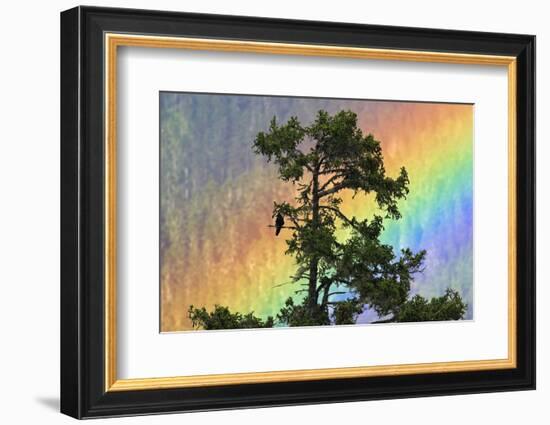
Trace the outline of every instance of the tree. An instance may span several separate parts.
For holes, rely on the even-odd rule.
[[[192,322],[193,327],[201,327],[206,330],[215,329],[237,329],[260,328],[268,328],[273,327],[273,318],[269,316],[265,322],[261,319],[253,315],[253,312],[245,315],[238,313],[231,313],[227,307],[215,305],[214,310],[210,313],[203,307],[198,309],[191,305],[188,310],[188,315]]]
[[[415,295],[412,299],[404,303],[400,308],[395,321],[402,322],[440,321],[449,320],[458,320],[462,318],[466,310],[466,306],[457,291],[451,289],[447,289],[444,295],[440,297],[434,297],[429,301],[419,295]]]
[[[282,230],[289,231],[286,254],[294,256],[298,267],[291,281],[306,287],[295,292],[306,294],[300,304],[289,298],[277,316],[277,322],[292,326],[340,324],[352,324],[367,306],[374,309],[384,322],[395,321],[461,319],[467,310],[458,293],[448,290],[445,296],[428,301],[418,295],[408,300],[414,274],[422,271],[426,251],[413,252],[406,247],[397,256],[392,247],[380,242],[384,219],[398,220],[401,216],[397,203],[409,194],[409,177],[403,166],[395,179],[386,175],[380,142],[371,134],[364,135],[357,125],[357,115],[351,111],[341,111],[332,116],[321,109],[312,125],[303,127],[295,116],[285,124],[279,125],[274,116],[267,132],[258,133],[253,144],[254,152],[277,166],[280,179],[297,186],[297,195],[293,204],[286,202],[274,202],[272,218],[285,218]],[[342,194],[346,190],[373,196],[380,213],[363,220],[346,216],[341,210]],[[340,241],[336,231],[342,227],[348,229],[350,236]],[[192,322],[203,326],[207,322],[201,320]]]

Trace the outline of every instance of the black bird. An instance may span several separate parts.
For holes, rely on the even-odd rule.
[[[281,229],[284,225],[284,219],[280,212],[278,213],[276,217],[275,226],[276,230],[275,233],[276,237],[280,232]]]

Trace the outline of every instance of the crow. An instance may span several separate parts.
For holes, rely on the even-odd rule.
[[[281,229],[284,225],[284,219],[280,212],[278,213],[276,217],[275,226],[276,230],[275,233],[276,237],[280,232]]]

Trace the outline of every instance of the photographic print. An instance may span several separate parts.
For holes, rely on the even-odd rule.
[[[535,141],[535,35],[451,30],[80,6],[61,13],[61,279],[60,412],[79,419],[87,418],[358,401],[535,389],[536,344]]]
[[[271,328],[465,320],[473,319],[473,104],[175,92],[160,92],[160,332],[232,329]]]

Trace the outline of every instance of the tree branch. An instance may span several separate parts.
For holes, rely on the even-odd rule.
[[[329,297],[333,295],[342,295],[348,293],[344,291],[336,291],[338,292],[333,292],[328,294]]]
[[[335,179],[340,178],[345,176],[342,174],[336,174],[331,177],[321,186],[320,191],[322,192],[329,184],[333,183]]]
[[[309,275],[308,273],[304,273],[302,274],[297,275],[293,276],[290,276],[291,279],[293,279],[294,283],[299,281],[300,280],[305,279],[309,279]]]
[[[345,221],[351,226],[355,228],[357,228],[354,222],[344,215],[341,211],[336,208],[328,206],[322,205],[319,207],[322,209],[327,209],[332,211],[335,212],[338,217],[344,221]]]
[[[296,148],[295,147],[293,151],[293,155],[295,158],[304,157],[305,155],[303,152]],[[304,166],[308,171],[313,172],[313,170],[307,162],[303,164],[305,165]]]
[[[341,183],[336,185],[329,189],[320,191],[318,193],[319,198],[335,193],[342,189],[346,188],[346,183],[345,185],[342,181]]]
[[[336,168],[332,169],[328,168],[330,169],[324,169],[324,170],[319,172],[320,175],[332,174],[337,173],[341,173],[346,171],[346,169],[344,168]]]
[[[289,282],[285,282],[272,286],[273,290],[275,288],[277,288],[287,285],[296,283],[292,281]]]
[[[329,279],[328,281],[323,282],[318,286],[316,290],[316,291],[318,297],[322,289],[328,286],[329,287],[330,287],[332,283]]]

